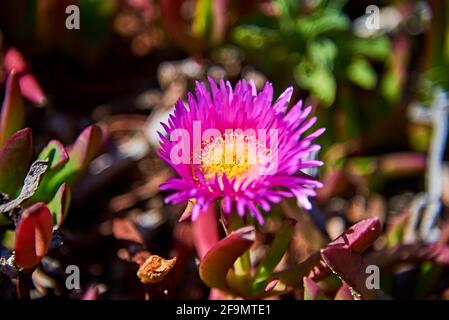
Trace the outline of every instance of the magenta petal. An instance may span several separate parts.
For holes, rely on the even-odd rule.
[[[233,89],[229,82],[221,80],[218,84],[211,78],[208,84],[197,82],[195,95],[187,93],[187,104],[181,100],[176,103],[174,112],[163,126],[163,131],[159,135],[161,141],[159,154],[162,159],[174,168],[179,177],[170,180],[161,186],[161,190],[174,192],[165,199],[173,204],[194,200],[195,204],[192,210],[192,220],[197,219],[204,208],[210,203],[219,202],[226,215],[234,210],[242,217],[248,214],[256,218],[259,223],[263,223],[264,219],[260,210],[269,211],[272,203],[278,203],[287,197],[296,196],[299,205],[309,209],[311,205],[308,198],[316,195],[315,189],[322,185],[314,178],[301,173],[301,169],[319,167],[323,162],[313,159],[320,146],[312,141],[323,133],[325,129],[318,129],[304,137],[301,136],[315,124],[316,117],[308,118],[312,111],[312,107],[302,108],[302,102],[296,103],[286,115],[293,91],[292,87],[285,90],[273,105],[273,86],[267,81],[262,90],[258,93],[253,82],[239,81]],[[264,163],[252,163],[246,168],[228,171],[229,166],[206,166],[201,161],[206,146],[220,148],[209,143],[215,140],[201,141],[207,130],[215,130],[213,134],[208,131],[209,137],[216,139],[228,132],[235,137],[238,129],[246,135],[245,143],[252,141],[247,130],[253,130],[258,148],[269,150],[269,161]],[[176,151],[179,156],[188,152],[190,163],[171,160],[172,151]],[[176,130],[180,130],[182,139],[171,141],[170,136]],[[264,141],[262,137],[260,131],[265,134]],[[272,171],[266,171],[271,167]]]

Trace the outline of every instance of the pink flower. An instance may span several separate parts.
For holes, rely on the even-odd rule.
[[[314,139],[324,132],[324,129],[319,129],[305,136],[304,133],[317,121],[316,117],[307,118],[313,109],[309,106],[303,110],[301,101],[297,103],[287,112],[287,108],[293,91],[291,87],[284,91],[276,102],[272,105],[273,93],[272,85],[267,82],[261,92],[257,92],[254,84],[242,80],[238,82],[234,90],[229,82],[220,81],[219,86],[210,78],[210,92],[205,84],[197,82],[196,89],[196,97],[189,92],[187,99],[188,107],[180,100],[176,103],[174,114],[169,117],[168,124],[162,124],[166,135],[159,133],[161,140],[160,157],[176,170],[179,177],[172,178],[162,185],[160,189],[175,191],[165,199],[169,203],[181,203],[193,200],[192,220],[195,220],[199,213],[216,200],[220,201],[224,214],[230,214],[234,208],[241,217],[247,214],[255,217],[261,225],[265,221],[259,208],[268,213],[272,204],[280,202],[284,197],[296,197],[298,204],[307,209],[312,207],[307,197],[316,195],[315,188],[321,187],[321,183],[301,170],[322,165],[322,161],[310,160],[311,153],[319,150],[320,146],[312,143]]]

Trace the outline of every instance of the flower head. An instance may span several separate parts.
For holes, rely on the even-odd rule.
[[[214,201],[220,200],[224,213],[230,214],[234,208],[241,217],[248,213],[262,224],[264,220],[259,208],[269,211],[273,203],[278,203],[285,197],[296,197],[299,204],[307,209],[311,207],[308,197],[316,195],[315,189],[322,184],[312,177],[305,174],[302,170],[321,165],[321,161],[311,160],[311,154],[320,149],[319,145],[313,144],[313,140],[325,130],[320,128],[304,137],[304,133],[316,122],[316,117],[308,118],[313,108],[309,107],[303,109],[302,102],[298,102],[287,112],[287,108],[293,91],[291,87],[284,91],[273,105],[273,86],[267,82],[262,91],[257,92],[254,83],[242,80],[238,82],[234,90],[229,82],[220,81],[218,85],[210,78],[210,92],[204,83],[197,82],[195,96],[189,92],[187,99],[188,105],[180,100],[176,103],[174,113],[169,117],[168,124],[162,124],[166,135],[159,133],[161,140],[160,157],[176,170],[179,177],[171,179],[161,186],[161,190],[171,190],[175,192],[166,198],[166,202],[179,203],[193,200],[192,220],[195,220],[199,213]]]

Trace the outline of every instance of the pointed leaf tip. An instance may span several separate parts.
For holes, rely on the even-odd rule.
[[[25,114],[26,112],[20,92],[17,76],[15,71],[11,71],[9,75],[6,84],[6,88],[5,95],[2,106],[1,110],[0,119],[0,147],[2,147],[8,138],[23,127],[25,120]]]
[[[68,153],[62,144],[62,143],[57,140],[51,140],[44,148],[39,154],[38,159],[41,160],[48,159],[50,169],[54,170],[68,161],[69,157]]]
[[[308,277],[304,277],[303,279],[304,293],[304,300],[324,300],[325,298],[324,292],[322,290],[313,280]]]
[[[327,246],[330,247],[338,247],[342,248],[349,249],[357,253],[361,253],[365,251],[379,236],[381,232],[381,226],[380,222],[378,218],[371,218],[360,221],[346,230],[338,237]]]

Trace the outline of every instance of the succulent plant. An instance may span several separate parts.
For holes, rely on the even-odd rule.
[[[280,271],[275,269],[286,251],[292,236],[293,223],[286,223],[277,234],[266,254],[257,265],[246,265],[247,271],[242,273],[237,265],[240,258],[255,246],[255,228],[251,226],[242,227],[230,233],[223,239],[213,244],[209,243],[209,248],[202,258],[199,269],[201,279],[210,287],[225,293],[224,297],[242,297],[246,299],[257,299],[283,295],[293,292],[302,292],[302,299],[309,300],[332,299],[340,300],[367,299],[387,299],[391,297],[380,288],[370,288],[367,284],[370,274],[368,266],[375,266],[379,268],[383,280],[388,279],[393,268],[401,264],[406,263],[419,266],[423,262],[432,264],[432,268],[449,267],[449,247],[441,243],[425,244],[427,243],[398,244],[378,250],[369,251],[370,246],[378,239],[382,232],[380,221],[375,217],[358,222],[320,250],[303,261]],[[388,229],[387,233],[398,232],[397,228],[394,232]],[[334,285],[328,286],[329,281]]]
[[[71,198],[70,187],[86,170],[90,162],[98,153],[102,145],[104,134],[103,130],[97,125],[93,125],[85,129],[71,146],[65,147],[57,140],[50,141],[39,154],[34,162],[29,166],[32,155],[32,134],[30,128],[23,128],[25,123],[25,109],[20,90],[20,78],[13,69],[9,74],[6,84],[6,92],[1,111],[0,120],[0,226],[3,233],[3,239],[12,244],[12,252],[2,246],[1,268],[13,277],[29,277],[32,271],[51,247],[61,243],[57,231],[63,222],[69,208]],[[19,290],[19,295],[27,295],[27,291]],[[4,233],[7,230],[14,230],[6,237]],[[25,281],[18,281],[19,285]]]

